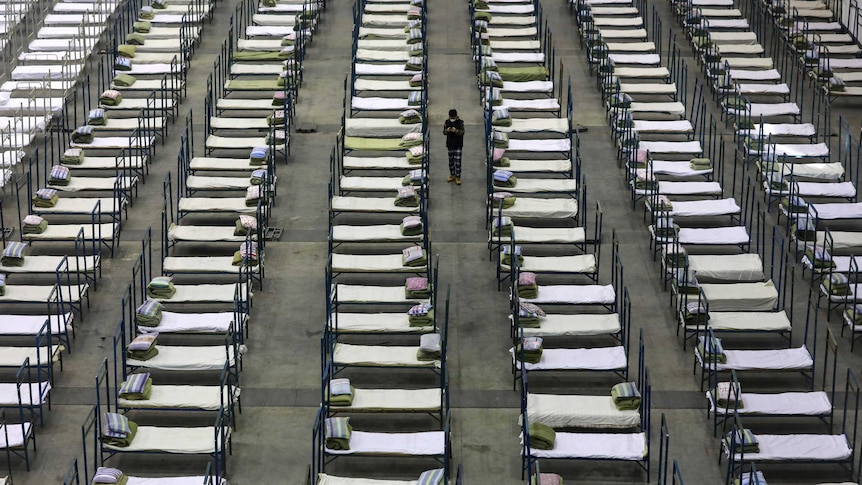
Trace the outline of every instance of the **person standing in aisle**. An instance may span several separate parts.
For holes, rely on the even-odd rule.
[[[445,121],[443,132],[446,137],[446,145],[448,152],[449,167],[450,175],[447,180],[447,182],[455,181],[456,185],[461,185],[461,160],[463,144],[463,139],[465,132],[463,120],[458,117],[457,109],[449,109],[449,118]]]

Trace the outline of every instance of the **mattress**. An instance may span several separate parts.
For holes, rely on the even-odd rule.
[[[387,225],[356,226],[344,225],[336,225],[332,226],[332,240],[335,242],[396,242],[421,241],[423,236],[421,234],[413,236],[406,236],[401,233],[400,225],[392,224]]]
[[[512,99],[504,98],[501,107],[507,108],[511,111],[560,111],[560,105],[558,100],[553,98],[521,99]]]
[[[575,193],[577,190],[577,181],[573,179],[544,179],[520,178],[514,187],[509,187],[505,188],[506,191],[518,194],[519,193]]]
[[[232,256],[167,256],[163,258],[163,271],[168,274],[238,274],[245,271],[245,267],[232,265]],[[250,271],[256,273],[260,272],[261,265],[255,265],[250,268]]]
[[[520,298],[522,301],[540,304],[544,303],[553,304],[598,305],[613,305],[616,301],[616,294],[613,285],[539,285],[538,294],[537,298],[531,299]]]
[[[359,92],[364,91],[418,91],[423,88],[420,86],[411,86],[409,81],[377,80],[362,79],[361,78],[354,81],[354,89]]]
[[[531,227],[518,225],[514,230],[517,242],[521,244],[564,243],[584,243],[586,238],[584,227],[577,227],[565,228],[566,227],[555,228]]]
[[[25,406],[37,406],[47,402],[51,388],[51,383],[46,381],[44,382],[22,382],[20,392],[21,404]],[[0,383],[0,406],[5,408],[10,407],[17,407],[19,403],[18,383]],[[36,365],[36,362],[31,362],[32,367]]]
[[[51,356],[50,362],[55,362],[60,358],[60,354],[66,349],[61,345],[52,345],[50,348],[46,346],[37,347],[14,347],[6,346],[0,347],[0,367],[12,367],[17,368],[21,366],[25,359],[29,358],[32,366],[35,366],[37,362],[44,365],[49,362],[48,356]]]
[[[132,442],[127,447],[120,447],[104,444],[104,448],[117,452],[154,452],[176,454],[211,454],[217,451],[215,441],[216,431],[214,427],[167,427],[139,426]]]
[[[325,447],[326,454],[339,455],[409,456],[442,456],[446,451],[447,446],[445,433],[441,431],[402,433],[372,433],[353,430],[349,442],[349,450],[333,450]]]
[[[219,212],[242,213],[246,214],[256,212],[256,207],[252,207],[246,206],[244,197],[221,198],[207,197],[183,197],[178,202],[178,212]]]
[[[553,81],[525,81],[521,82],[513,81],[504,81],[501,89],[500,87],[501,92],[506,93],[506,92],[513,93],[553,93]]]
[[[542,198],[544,199],[519,197],[513,206],[502,210],[503,215],[514,218],[537,219],[546,219],[573,218],[577,216],[578,210],[577,200],[570,198]]]
[[[236,314],[232,312],[186,313],[179,313],[167,311],[162,311],[162,318],[158,325],[153,327],[137,325],[137,328],[140,333],[227,333],[233,325]]]
[[[153,478],[126,476],[129,478],[125,485],[199,485],[205,482],[208,478],[203,476],[189,476],[167,477],[151,477]],[[222,479],[220,482],[213,482],[219,485],[226,485],[227,482]]]
[[[512,123],[510,127],[498,126],[493,127],[495,131],[510,133],[529,133],[548,132],[565,134],[569,134],[569,120],[565,118],[558,118],[517,118],[511,119]]]
[[[203,176],[195,175],[188,175],[186,183],[189,190],[221,190],[225,191],[232,190],[245,190],[251,185],[250,178],[246,177]],[[260,145],[253,145],[252,148],[255,146],[262,146]]]
[[[740,207],[733,198],[725,198],[727,199],[709,200],[681,201],[672,201],[672,210],[667,214],[677,217],[691,217],[708,216],[731,215],[740,213]]]
[[[694,281],[695,274],[697,283],[753,282],[766,280],[763,270],[763,262],[759,254],[746,253],[731,255],[688,255],[689,281]]]
[[[405,157],[358,157],[344,156],[342,162],[342,168],[347,170],[360,169],[381,169],[385,170],[392,169],[396,169],[408,171],[418,167],[420,165],[410,164]]]
[[[23,264],[18,266],[8,266],[0,263],[0,272],[9,273],[46,273],[55,274],[58,267],[67,257],[63,256],[39,255],[27,255],[24,259]],[[99,266],[99,256],[73,256],[69,256],[68,265],[71,271],[91,273]]]
[[[331,270],[333,273],[352,272],[361,272],[410,273],[423,272],[427,270],[427,265],[417,266],[404,266],[402,262],[402,254],[371,255],[363,254],[364,255],[334,253],[330,255],[331,259]]]
[[[355,76],[372,75],[379,75],[383,76],[390,75],[409,75],[411,76],[422,71],[410,71],[405,69],[404,65],[398,64],[376,64],[364,62],[355,62],[353,66]]]
[[[621,411],[617,409],[610,394],[600,396],[576,395],[535,394],[531,393],[527,397],[527,414],[530,424],[543,424],[555,429],[566,428],[585,428],[622,429],[638,427],[640,423],[639,410],[631,410]]]
[[[125,360],[128,366],[156,370],[189,372],[213,370],[222,370],[228,358],[230,367],[236,365],[236,358],[233,348],[222,345],[208,346],[170,346],[156,345],[159,351],[157,355],[145,361],[140,360],[129,357]],[[243,348],[240,348],[239,354],[243,354]]]
[[[815,203],[810,205],[810,215],[816,215],[817,219],[823,220],[857,219],[862,218],[862,203]]]
[[[171,224],[168,231],[168,238],[172,241],[216,242],[244,242],[247,236],[241,236],[234,235],[235,226],[192,226]]]
[[[37,214],[92,214],[98,204],[102,214],[109,214],[113,213],[117,200],[110,197],[99,198],[77,197],[60,198],[55,206],[50,208],[41,208],[30,205],[30,212]],[[112,226],[108,224],[103,226],[102,233],[106,232],[104,226]],[[107,229],[109,233],[113,229]],[[85,227],[83,225],[75,227]]]
[[[570,274],[593,274],[597,272],[597,264],[595,255],[589,254],[583,255],[559,256],[523,256],[523,262],[520,267],[524,271],[547,274],[547,273]],[[508,272],[510,268],[508,265],[501,263],[501,268]]]
[[[339,477],[323,473],[319,473],[316,480],[317,485],[418,485],[418,480],[399,480],[377,479]]]
[[[716,331],[756,331],[779,332],[787,332],[791,331],[791,323],[784,310],[774,312],[709,312],[709,327]]]
[[[45,231],[39,234],[23,234],[21,239],[29,241],[41,240],[46,241],[66,240],[71,241],[75,240],[82,229],[85,240],[95,240],[108,241],[113,240],[115,231],[119,229],[119,225],[112,223],[105,223],[93,225],[89,224],[59,224],[49,225]]]
[[[355,285],[337,284],[336,287],[337,298],[336,303],[398,303],[413,304],[427,301],[427,299],[406,298],[404,286],[387,287],[383,286]]]
[[[847,437],[843,435],[798,434],[778,435],[756,434],[760,451],[756,453],[744,453],[745,459],[753,462],[834,461],[850,459],[853,455],[853,450],[847,444]],[[722,446],[723,452],[727,454],[726,446]]]
[[[709,302],[710,311],[772,311],[778,300],[778,292],[771,280],[766,282],[723,284],[703,284],[699,286]]]
[[[524,369],[528,371],[617,371],[627,369],[628,364],[625,350],[621,345],[611,347],[602,347],[567,349],[563,348],[544,349],[539,363],[523,363]],[[513,347],[509,349],[516,368],[520,370],[522,365]]]
[[[561,459],[590,459],[636,461],[644,460],[647,455],[646,439],[643,433],[557,433],[555,445],[552,450],[539,450],[534,448],[530,449],[531,457],[536,458]]]
[[[420,207],[400,207],[394,205],[394,199],[390,197],[384,198],[362,197],[334,196],[331,202],[331,210],[338,212],[370,212],[393,213],[417,213]]]
[[[617,334],[621,329],[619,314],[548,314],[540,320],[540,328],[521,327],[521,331],[525,337],[534,336],[546,337],[551,336],[573,336]]]
[[[51,325],[51,333],[57,335],[65,333],[72,324],[74,317],[72,313],[66,313],[62,315],[20,315],[6,314],[0,315],[0,335],[37,335],[44,325],[46,320],[50,319]]]
[[[351,406],[331,406],[330,412],[433,412],[441,410],[441,389],[373,389],[356,388]]]
[[[534,173],[542,173],[546,172],[553,173],[568,173],[572,168],[571,160],[565,159],[542,160],[534,159],[524,160],[510,159],[509,165],[505,169],[515,173],[529,172]]]
[[[346,366],[384,367],[439,368],[441,364],[440,360],[417,360],[418,346],[403,346],[359,345],[336,343],[334,348],[333,361],[336,365]]]
[[[691,177],[701,175],[705,175],[713,172],[712,168],[701,170],[692,169],[688,161],[673,161],[653,160],[648,162],[648,166],[651,170],[652,174],[664,174],[676,177]]]
[[[735,410],[741,415],[790,416],[820,416],[829,415],[832,411],[832,405],[826,392],[817,391],[815,392],[791,392],[766,394],[741,392],[742,406]],[[716,408],[711,391],[706,393],[710,409],[715,412]],[[722,414],[730,414],[734,410],[721,407],[717,410]]]
[[[118,407],[128,409],[188,409],[217,411],[223,402],[228,403],[229,396],[225,396],[222,402],[220,394],[223,388],[219,386],[181,385],[152,385],[150,398],[145,400],[129,400],[118,397]],[[235,393],[239,395],[239,388],[235,388]]]
[[[48,184],[48,187],[58,190],[60,192],[75,192],[98,191],[113,191],[116,187],[120,190],[126,190],[135,186],[138,180],[137,177],[76,177],[71,177],[67,185],[60,185]],[[128,145],[128,138],[123,138],[126,140]],[[81,145],[89,147],[91,145]]]
[[[392,332],[425,333],[432,329],[432,325],[421,327],[411,326],[407,314],[402,312],[397,313],[337,313],[332,315],[333,322],[331,326],[334,330],[340,333],[381,333]]]
[[[423,128],[422,123],[408,124],[402,124],[397,119],[375,118],[350,118],[345,120],[345,136],[390,138],[401,137],[406,134],[411,133],[421,133]]]
[[[176,293],[169,299],[156,298],[156,300],[163,303],[234,303],[236,294],[245,295],[244,287],[238,288],[238,284],[202,284],[198,285],[175,285]]]

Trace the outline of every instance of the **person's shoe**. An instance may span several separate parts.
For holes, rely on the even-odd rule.
[[[459,177],[455,177],[455,181],[456,185],[461,185],[461,178]]]
[[[447,180],[447,182],[451,182],[456,181],[456,177],[454,175],[450,175]]]

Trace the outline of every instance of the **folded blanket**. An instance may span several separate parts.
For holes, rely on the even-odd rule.
[[[147,350],[127,350],[127,354],[128,358],[137,360],[144,361],[148,360],[158,355],[159,351],[157,347],[154,346]]]
[[[405,286],[405,296],[409,299],[427,299],[431,297],[431,286],[429,283],[427,278],[421,277],[411,277],[406,279]]]
[[[140,46],[145,44],[145,37],[142,33],[133,32],[126,35],[125,41],[126,45],[135,46]]]
[[[118,388],[118,397],[122,399],[133,400],[146,400],[150,398],[152,389],[152,380],[149,373],[131,374]]]
[[[84,157],[84,153],[83,149],[79,148],[70,148],[65,150],[60,159],[61,164],[68,165],[79,165],[83,163]]]
[[[137,424],[132,421],[128,421],[129,430],[127,434],[123,437],[116,437],[104,435],[101,438],[102,442],[107,445],[118,447],[128,447],[132,442],[136,434],[137,430]]]
[[[824,247],[808,245],[805,249],[805,256],[814,268],[820,270],[834,268],[836,265],[828,251]]]
[[[500,108],[492,111],[492,126],[510,127],[512,124],[512,119],[508,109],[506,108]]]
[[[68,168],[61,165],[54,165],[49,174],[48,184],[55,185],[63,186],[68,185],[70,178],[70,172]],[[73,135],[73,141],[74,139],[74,133]]]
[[[720,382],[715,389],[711,391],[716,404],[720,407],[727,408],[731,408],[735,407],[742,408],[744,407],[741,401],[741,390],[738,383],[733,387],[731,382]]]
[[[709,321],[709,315],[705,312],[705,308],[698,302],[689,302],[683,310],[683,324],[691,326],[701,325]],[[690,282],[688,283],[696,285],[696,282]],[[678,278],[682,280],[682,277]]]
[[[546,425],[538,423],[530,423],[528,433],[529,431],[529,447],[540,450],[550,450],[554,449],[555,443],[555,433],[554,429]]]
[[[355,390],[352,385],[350,388],[350,392],[345,394],[332,394],[328,395],[328,402],[330,406],[351,406],[354,398]]]
[[[130,58],[134,58],[136,54],[136,46],[129,44],[119,44],[117,48],[118,55],[123,57]]]
[[[149,327],[157,327],[161,320],[163,307],[158,301],[148,299],[136,309],[135,317],[134,318],[137,325]]]
[[[140,9],[139,13],[138,18],[144,20],[153,20],[155,16],[152,6],[145,6]]]
[[[259,185],[252,185],[247,188],[245,199],[245,205],[248,207],[256,207],[260,201],[261,202],[266,203],[266,198],[261,186]]]
[[[514,252],[510,246],[504,246],[502,249],[501,264],[506,265],[511,265],[513,255],[517,258],[519,264],[523,264],[524,259],[522,255],[522,246],[515,246]]]
[[[788,197],[783,197],[780,201],[781,206],[789,213],[796,214],[806,214],[809,210],[809,206],[807,202],[802,198],[797,196],[792,196]]]
[[[852,289],[849,284],[849,280],[847,276],[843,274],[833,273],[829,275],[829,277],[824,279],[822,284],[830,295],[839,296],[844,296],[852,294]]]
[[[130,87],[134,85],[136,81],[136,77],[126,74],[120,73],[116,74],[112,81],[112,85],[119,87]]]
[[[525,302],[520,302],[518,312],[518,322],[520,327],[529,328],[540,328],[542,319],[547,315],[541,308],[534,304]]]
[[[844,315],[847,320],[854,323],[852,325],[862,325],[862,304],[857,304],[849,308],[844,311]]]
[[[15,241],[8,242],[0,255],[0,263],[5,266],[9,266],[16,267],[24,265],[24,252],[27,246],[27,243]]]
[[[405,65],[405,70],[412,71],[423,71],[423,57],[409,57]]]
[[[748,429],[743,429],[741,430],[731,431],[724,436],[724,443],[729,448],[733,447],[733,453],[759,453],[759,444],[755,435]]]
[[[540,337],[526,337],[528,338],[523,338],[516,348],[516,356],[519,358],[523,358],[524,362],[535,364],[540,362],[543,351],[543,339]]]
[[[490,86],[498,88],[503,88],[503,80],[498,71],[494,71],[486,70],[481,72],[478,76],[480,84],[484,86]]]
[[[508,171],[502,170],[496,170],[494,174],[493,183],[494,187],[509,188],[514,188],[517,183],[517,177],[511,174],[513,173]],[[503,175],[498,176],[502,171]]]
[[[147,21],[137,21],[133,23],[133,29],[135,33],[149,33],[151,29],[151,23]]]
[[[434,322],[434,309],[429,309],[425,314],[419,315],[412,315],[408,314],[408,321],[410,327],[421,327],[432,326]]]
[[[111,89],[103,92],[100,96],[99,100],[100,104],[107,106],[115,106],[119,105],[122,101],[122,96],[120,92],[116,90]]]
[[[493,236],[511,237],[514,225],[510,218],[506,216],[501,217],[494,217],[491,224]]]
[[[249,157],[251,165],[263,165],[267,163],[269,156],[269,147],[256,147],[252,149]]]
[[[98,467],[93,477],[92,484],[125,485],[128,481],[128,477],[121,471],[115,468],[102,467]]]
[[[88,113],[87,124],[93,126],[105,126],[107,119],[105,110],[101,108],[97,108],[92,110]]]
[[[4,273],[0,273],[0,296],[5,296],[5,279],[6,275]]]
[[[714,361],[720,363],[726,363],[726,359],[720,339],[716,338],[709,340],[704,337],[700,337],[697,349],[705,363],[710,363]]]
[[[490,12],[486,11],[475,11],[473,17],[474,21],[479,20],[490,22],[492,18],[492,14]]]
[[[409,164],[420,164],[423,162],[425,154],[423,146],[416,146],[411,148],[405,152],[405,156]]]
[[[407,216],[402,219],[400,226],[401,234],[405,236],[414,236],[421,235],[423,231],[423,223],[421,217],[417,216]]]
[[[404,186],[399,189],[393,204],[397,207],[418,207],[420,202],[419,197],[415,190],[412,186]]]
[[[420,114],[417,110],[413,109],[409,109],[399,113],[399,123],[404,124],[414,124],[421,123],[422,119]]]
[[[711,159],[707,158],[692,158],[690,161],[690,167],[694,170],[707,170],[712,168],[712,164]]]
[[[80,144],[87,144],[92,143],[94,137],[93,132],[92,126],[82,126],[77,128],[72,132],[71,137],[72,142]]]
[[[325,420],[324,425],[326,447],[335,450],[349,450],[349,444],[352,428],[349,423],[349,418],[342,417],[336,418],[329,418]]]
[[[34,206],[40,208],[49,208],[54,207],[59,199],[58,192],[54,189],[44,188],[37,191],[33,197],[32,200]]]
[[[632,382],[627,382],[614,385],[611,389],[611,396],[616,407],[619,411],[632,410],[636,410],[639,408],[641,401],[641,396],[636,384]]]
[[[41,234],[47,229],[48,225],[48,220],[43,219],[36,224],[22,224],[22,233],[27,234]]]
[[[679,226],[675,224],[672,218],[661,217],[657,219],[653,227],[655,237],[659,238],[670,239],[675,238],[679,230]]]
[[[173,284],[169,277],[156,277],[148,283],[146,293],[148,298],[159,299],[170,299],[176,292]]]

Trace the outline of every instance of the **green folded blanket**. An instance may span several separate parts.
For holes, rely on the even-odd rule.
[[[510,223],[510,224],[502,226],[496,227],[496,226],[492,228],[492,235],[496,237],[496,236],[500,236],[504,238],[511,237],[514,225]]]
[[[417,360],[422,361],[435,361],[441,359],[441,355],[439,351],[435,352],[426,351],[421,348],[417,350]]]
[[[555,433],[554,429],[546,425],[538,423],[531,423],[529,426],[529,446],[534,449],[541,450],[554,450],[556,433]]]
[[[145,361],[157,356],[159,352],[157,347],[154,345],[147,350],[127,350],[127,354],[128,358],[138,360]]]
[[[120,56],[130,58],[134,58],[136,54],[136,46],[129,44],[121,44],[117,46],[117,51]]]
[[[700,342],[697,347],[698,351],[702,358],[706,363],[716,362],[722,364],[726,363],[726,356],[723,352],[720,347],[717,347],[715,353],[707,352],[704,346],[704,342]]]
[[[107,106],[115,106],[119,105],[122,101],[122,96],[120,95],[115,98],[108,96],[100,96],[99,100],[100,104]]]
[[[844,315],[847,320],[854,323],[852,325],[858,325],[862,324],[862,305],[857,304],[849,308],[844,311]]]
[[[504,254],[501,258],[501,264],[508,266],[511,265],[511,255],[509,254]],[[523,256],[519,255],[517,255],[517,257],[519,265],[522,265],[524,260]]]
[[[115,86],[120,87],[131,87],[136,82],[136,78],[130,75],[120,73],[115,76],[112,82]]]
[[[101,438],[103,443],[107,445],[118,447],[128,447],[132,442],[136,434],[138,428],[136,423],[130,420],[129,420],[128,424],[130,429],[125,438],[121,438],[105,436],[103,435]]]
[[[809,246],[805,250],[805,256],[814,268],[820,270],[834,268],[836,264],[828,253],[822,249]]]
[[[525,299],[534,299],[538,297],[538,285],[518,285],[518,294],[520,298]]]
[[[404,236],[417,236],[423,234],[423,230],[422,226],[404,227],[402,223],[401,228],[401,234]]]
[[[841,296],[845,296],[852,293],[852,289],[850,288],[848,280],[846,276],[838,274],[833,274],[824,279],[822,283],[824,287],[830,295]]]
[[[135,32],[127,34],[125,40],[126,44],[132,46],[140,46],[145,44],[145,37],[143,34]]]
[[[474,20],[479,20],[490,21],[492,17],[491,13],[487,11],[475,11],[473,16]]]
[[[146,292],[148,297],[155,299],[170,299],[176,293],[176,289],[174,287],[172,283],[168,288],[147,288]]]
[[[151,23],[147,21],[137,21],[133,23],[133,29],[135,33],[149,33],[151,29]]]
[[[24,224],[22,227],[22,232],[25,234],[41,234],[46,230],[48,226],[48,222],[44,219],[37,225],[32,225]]]
[[[753,433],[748,429],[743,429],[730,432],[725,435],[724,440],[725,445],[730,449],[733,444],[733,453],[743,453],[745,454],[760,453],[759,444],[757,439]],[[735,439],[733,439],[733,433],[737,433]]]
[[[505,181],[494,179],[492,184],[497,187],[504,188],[514,188],[517,183],[517,177],[513,175]]]
[[[419,207],[419,198],[417,194],[412,197],[395,198],[394,205],[397,207]]]
[[[519,358],[523,355],[523,361],[532,364],[536,364],[540,362],[543,351],[541,347],[535,350],[526,350],[522,352],[522,347],[519,343],[516,348],[516,357]]]
[[[158,311],[155,315],[145,315],[140,313],[136,313],[134,317],[135,323],[140,326],[149,327],[154,327],[158,326],[162,318],[161,311]]]
[[[412,116],[399,116],[399,123],[402,124],[414,124],[421,123],[422,119],[420,115],[416,115]]]
[[[428,288],[420,290],[407,290],[405,287],[405,299],[417,299],[419,300],[428,299],[431,297],[431,290],[430,285]]]
[[[48,182],[49,185],[58,186],[66,186],[69,184],[70,180],[71,177],[64,179],[58,179],[51,177],[49,177]],[[75,142],[78,143],[88,143],[86,142]],[[74,142],[74,137],[73,140]]]
[[[619,411],[630,410],[636,410],[639,408],[641,401],[641,396],[635,383],[629,382],[614,385],[611,390],[611,396],[616,407]]]
[[[408,317],[409,327],[424,327],[433,325],[434,319],[434,310],[432,309],[425,315],[409,315]]]
[[[280,51],[272,52],[244,51],[234,52],[232,57],[235,62],[255,62],[278,61],[288,59],[293,56],[293,52],[284,52]]]
[[[92,133],[83,133],[73,132],[71,135],[72,142],[82,144],[87,144],[92,143],[94,137]]]
[[[710,158],[694,158],[690,160],[690,167],[694,170],[706,170],[712,168],[712,164]]]
[[[331,406],[351,406],[353,402],[355,391],[354,387],[350,386],[351,394],[344,394],[336,395],[332,396],[328,395],[328,401]]]
[[[516,196],[507,196],[502,199],[502,209],[513,207],[516,201]],[[501,200],[497,198],[493,198],[493,204],[495,209],[500,207]]]
[[[492,161],[492,165],[495,167],[509,167],[510,165],[510,159],[504,156],[499,158]]]
[[[119,393],[118,396],[119,398],[129,400],[146,400],[150,399],[152,391],[152,378],[147,378],[144,388],[142,392],[135,392]]]
[[[3,266],[12,267],[18,267],[23,266],[25,261],[23,255],[22,257],[0,256],[0,262]]]
[[[39,208],[51,208],[55,206],[59,199],[59,195],[55,194],[49,199],[43,199],[36,196],[32,197],[33,206]]]

